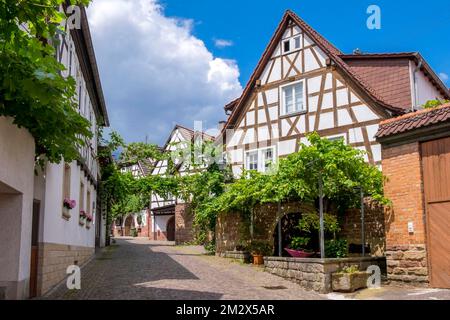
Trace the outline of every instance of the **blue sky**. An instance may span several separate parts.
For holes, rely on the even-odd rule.
[[[419,51],[449,86],[450,64],[450,2],[445,0],[415,1],[395,0],[370,1],[360,0],[339,1],[281,0],[229,0],[225,1],[199,0],[95,0],[88,12],[100,71],[112,124],[128,141],[142,141],[146,136],[153,142],[162,144],[176,123],[192,127],[195,120],[203,120],[207,129],[225,118],[222,106],[239,95],[245,85],[286,9],[291,9],[342,51],[350,54],[356,47],[365,52],[386,52]],[[376,3],[381,9],[382,30],[370,30],[366,27],[367,7]]]
[[[388,0],[381,1],[375,0],[368,1],[360,0],[337,1],[277,0],[244,1],[240,0],[214,1],[208,0],[164,0],[165,11],[168,16],[188,17],[196,21],[194,34],[205,41],[207,45],[216,55],[236,60],[240,68],[242,84],[246,83],[286,9],[291,9],[336,46],[345,53],[350,53],[357,47],[364,51],[377,52],[420,51],[436,71],[450,74],[450,1],[439,0],[422,1]],[[376,4],[381,8],[382,26],[381,30],[370,30],[366,27],[367,9],[370,4]],[[226,39],[233,42],[233,46],[221,49],[214,46],[214,39]]]

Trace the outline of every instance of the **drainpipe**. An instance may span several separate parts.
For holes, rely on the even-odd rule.
[[[417,59],[418,57],[419,62],[416,68],[414,69],[413,73],[413,77],[414,95],[414,100],[412,108],[412,112],[414,112],[418,107],[418,96],[417,79],[417,75],[416,77],[417,72],[421,69],[423,65],[423,61],[422,58],[416,55]]]

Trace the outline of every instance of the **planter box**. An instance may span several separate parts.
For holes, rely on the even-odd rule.
[[[369,273],[365,272],[359,272],[355,273],[332,273],[332,287],[333,291],[346,292],[353,292],[357,290],[362,289],[367,287],[367,281],[370,275]]]
[[[307,290],[313,290],[320,293],[328,293],[332,292],[332,275],[337,273],[345,267],[349,267],[357,264],[361,270],[366,270],[369,266],[376,265],[380,267],[383,276],[386,274],[386,261],[385,257],[365,257],[341,258],[337,259],[329,258],[325,259],[315,258],[300,258],[278,257],[264,257],[265,271],[284,278],[290,281],[297,283]],[[366,286],[367,277],[364,283]]]
[[[262,256],[264,255],[254,254],[252,255],[253,259],[253,265],[264,265],[264,256]]]
[[[225,251],[225,253],[219,254],[218,255],[224,258],[227,258],[237,260],[243,263],[249,263],[252,261],[252,257],[250,253],[246,251]]]

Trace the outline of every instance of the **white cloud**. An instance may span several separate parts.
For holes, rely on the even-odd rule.
[[[449,80],[449,75],[443,72],[439,73],[439,75],[440,79],[444,82],[448,82],[446,81]]]
[[[215,39],[214,42],[216,47],[221,48],[229,47],[234,45],[233,41],[229,40],[221,39]]]
[[[142,141],[147,134],[153,142],[163,143],[176,122],[192,127],[195,120],[206,121],[206,126],[213,126],[225,117],[222,106],[241,94],[242,89],[239,79],[239,69],[235,61],[215,57],[206,47],[203,41],[192,35],[193,21],[188,19],[173,18],[167,17],[157,0],[95,0],[88,9],[89,20],[109,113],[113,128],[118,130],[129,141]]]

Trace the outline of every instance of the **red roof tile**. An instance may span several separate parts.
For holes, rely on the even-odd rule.
[[[450,122],[450,103],[447,103],[439,107],[431,109],[425,109],[418,111],[406,114],[399,117],[389,119],[381,122],[380,125],[379,130],[376,136],[378,138],[383,138],[394,135],[417,129],[433,125],[434,124],[445,122]]]

